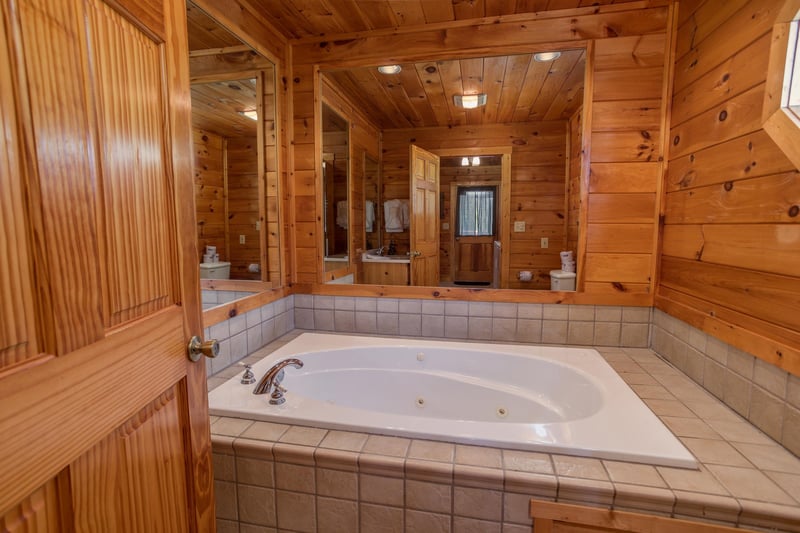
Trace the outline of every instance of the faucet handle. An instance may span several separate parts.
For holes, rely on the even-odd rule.
[[[254,383],[256,380],[255,376],[252,371],[252,367],[250,364],[238,363],[242,366],[244,366],[245,370],[242,376],[240,383],[245,385]]]

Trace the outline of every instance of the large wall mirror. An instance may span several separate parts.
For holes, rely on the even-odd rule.
[[[279,286],[281,282],[278,158],[277,154],[276,77],[274,64],[245,44],[195,5],[188,3],[187,8],[190,63],[197,227],[200,276],[205,289],[210,280],[239,280],[255,282],[250,286],[239,282],[234,290],[226,290],[225,295],[237,296]],[[226,303],[217,299],[209,303]]]
[[[364,208],[365,228],[373,228],[353,242],[365,250],[356,275],[356,283],[411,284],[414,278],[400,271],[414,261],[413,234],[422,230],[395,220],[397,212],[402,220],[404,204],[415,210],[411,187],[409,152],[412,145],[439,158],[437,213],[431,231],[438,237],[439,259],[437,286],[550,290],[557,275],[557,290],[575,289],[579,238],[582,164],[581,155],[586,57],[585,49],[572,49],[553,54],[533,53],[449,60],[434,60],[394,65],[323,70],[323,82],[347,97],[381,131],[382,143],[375,184],[365,180],[364,199],[373,205],[372,214]],[[395,201],[402,209],[393,211]]]

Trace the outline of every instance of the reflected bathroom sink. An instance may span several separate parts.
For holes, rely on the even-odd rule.
[[[403,262],[407,263],[410,261],[409,256],[405,254],[401,255],[381,255],[378,253],[378,249],[373,249],[367,251],[362,254],[362,260],[365,262]]]

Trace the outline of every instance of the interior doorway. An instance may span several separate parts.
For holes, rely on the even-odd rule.
[[[451,197],[454,205],[452,226],[453,230],[452,261],[451,263],[452,279],[455,285],[472,285],[487,286],[491,284],[493,277],[493,253],[494,243],[498,238],[497,225],[499,181],[473,183],[452,183],[451,188]]]

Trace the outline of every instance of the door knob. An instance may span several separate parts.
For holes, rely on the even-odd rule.
[[[210,358],[216,357],[219,353],[219,343],[216,339],[212,339],[205,341],[201,341],[200,337],[194,335],[190,340],[188,346],[188,355],[190,360],[194,362],[198,361],[203,355]]]
[[[412,257],[417,257],[422,255],[422,253],[418,251],[412,251],[408,254]]]

